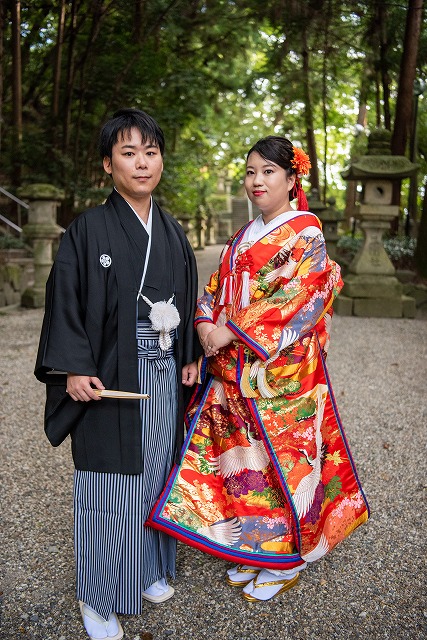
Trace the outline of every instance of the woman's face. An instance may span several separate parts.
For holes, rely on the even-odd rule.
[[[271,219],[283,212],[292,210],[289,198],[289,194],[295,183],[295,175],[288,177],[287,173],[283,168],[272,162],[265,159],[257,152],[252,152],[248,159],[246,168],[245,187],[248,196],[252,203],[257,205],[262,212],[265,220],[266,218]]]

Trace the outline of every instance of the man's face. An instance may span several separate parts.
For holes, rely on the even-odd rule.
[[[163,160],[159,148],[148,140],[143,144],[140,133],[137,128],[132,128],[129,133],[125,132],[123,137],[119,137],[117,143],[112,147],[112,158],[104,157],[103,164],[105,171],[111,175],[117,190],[130,204],[137,203],[150,197],[160,180],[163,169]]]

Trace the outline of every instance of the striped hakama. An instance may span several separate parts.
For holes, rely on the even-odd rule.
[[[77,597],[95,610],[98,614],[107,619],[112,611],[125,614],[140,614],[142,609],[142,592],[162,577],[175,576],[176,541],[165,534],[143,525],[164,487],[173,463],[176,432],[177,393],[176,384],[176,364],[173,355],[173,346],[166,352],[159,349],[158,334],[148,324],[138,323],[137,335],[139,376],[141,392],[150,395],[150,399],[140,401],[141,409],[143,472],[137,475],[102,473],[76,470],[74,481],[74,514]]]

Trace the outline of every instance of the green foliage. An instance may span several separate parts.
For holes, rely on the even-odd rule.
[[[415,238],[404,236],[387,237],[384,241],[384,246],[387,253],[394,266],[398,269],[414,269],[414,256],[417,242]]]
[[[0,235],[0,250],[15,249],[25,249],[26,247],[25,243],[19,238],[14,237],[6,235]]]
[[[201,474],[209,475],[212,473],[212,469],[210,465],[206,459],[202,458],[201,458],[199,462],[199,466]]]
[[[316,405],[315,401],[311,398],[302,398],[298,403],[298,409],[296,419],[299,420],[303,420],[310,417],[314,414],[316,409]]]
[[[331,478],[331,479],[325,487],[325,497],[330,499],[331,502],[340,494],[342,486],[341,480],[340,480],[339,476],[335,476]]]
[[[210,202],[215,210],[222,207],[215,195],[218,177],[232,181],[232,194],[241,189],[246,151],[258,138],[274,132],[306,146],[308,125],[307,110],[311,106],[319,172],[325,196],[335,196],[339,207],[344,201],[345,184],[339,174],[350,159],[366,152],[366,131],[384,123],[383,96],[378,87],[382,69],[385,64],[392,114],[395,104],[406,13],[405,4],[336,0],[302,0],[298,3],[275,0],[264,4],[254,0],[217,0],[206,2],[175,0],[147,0],[139,3],[122,0],[81,0],[75,3],[65,2],[65,24],[60,71],[58,112],[54,114],[53,103],[60,1],[22,0],[22,23],[21,27],[23,122],[22,144],[18,144],[13,124],[11,24],[11,3],[3,3],[3,81],[0,171],[4,182],[11,185],[15,164],[22,166],[22,182],[51,182],[65,190],[76,211],[93,198],[91,191],[107,184],[96,147],[100,125],[120,106],[139,106],[157,118],[166,135],[165,171],[156,195],[173,214],[193,217],[199,206]],[[427,170],[426,96],[419,99],[418,156],[421,177]],[[366,129],[355,136],[359,105],[367,102]],[[427,31],[422,32],[419,61],[426,60]],[[309,60],[307,88],[302,80],[304,59]],[[419,77],[425,79],[426,69],[419,64]],[[71,14],[72,6],[78,7],[74,21]],[[306,88],[311,100],[307,105]]]
[[[209,447],[212,443],[211,439],[205,438],[196,445],[199,451],[200,456],[201,455],[205,455],[206,453],[207,447]]]
[[[209,204],[211,207],[213,212],[217,214],[222,213],[227,211],[227,196],[220,194],[211,194],[208,199]]]
[[[340,257],[345,259],[345,262],[349,263],[354,257],[359,249],[362,245],[363,239],[360,235],[356,236],[345,234],[340,237],[337,243],[337,255]]]
[[[261,497],[267,501],[270,505],[270,509],[274,509],[278,508],[282,506],[282,502],[279,495],[277,491],[271,487],[267,487],[263,492],[252,491],[252,495],[255,497]]]

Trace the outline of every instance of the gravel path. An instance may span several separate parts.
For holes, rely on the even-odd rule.
[[[146,604],[143,616],[121,616],[126,640],[263,640],[391,639],[420,640],[426,637],[425,566],[425,518],[427,389],[427,322],[425,317],[409,320],[335,318],[328,366],[341,415],[372,510],[371,520],[325,558],[307,570],[296,588],[269,603],[253,604],[244,602],[239,591],[224,584],[226,563],[179,544],[175,598],[159,606]],[[42,316],[41,310],[16,310],[0,316],[0,366],[1,544],[0,549],[1,611],[0,640],[86,640],[75,599],[72,535],[72,483],[73,467],[68,442],[54,450],[44,436],[42,424],[44,389],[32,374]],[[219,252],[216,247],[197,254],[201,275],[204,280]]]

